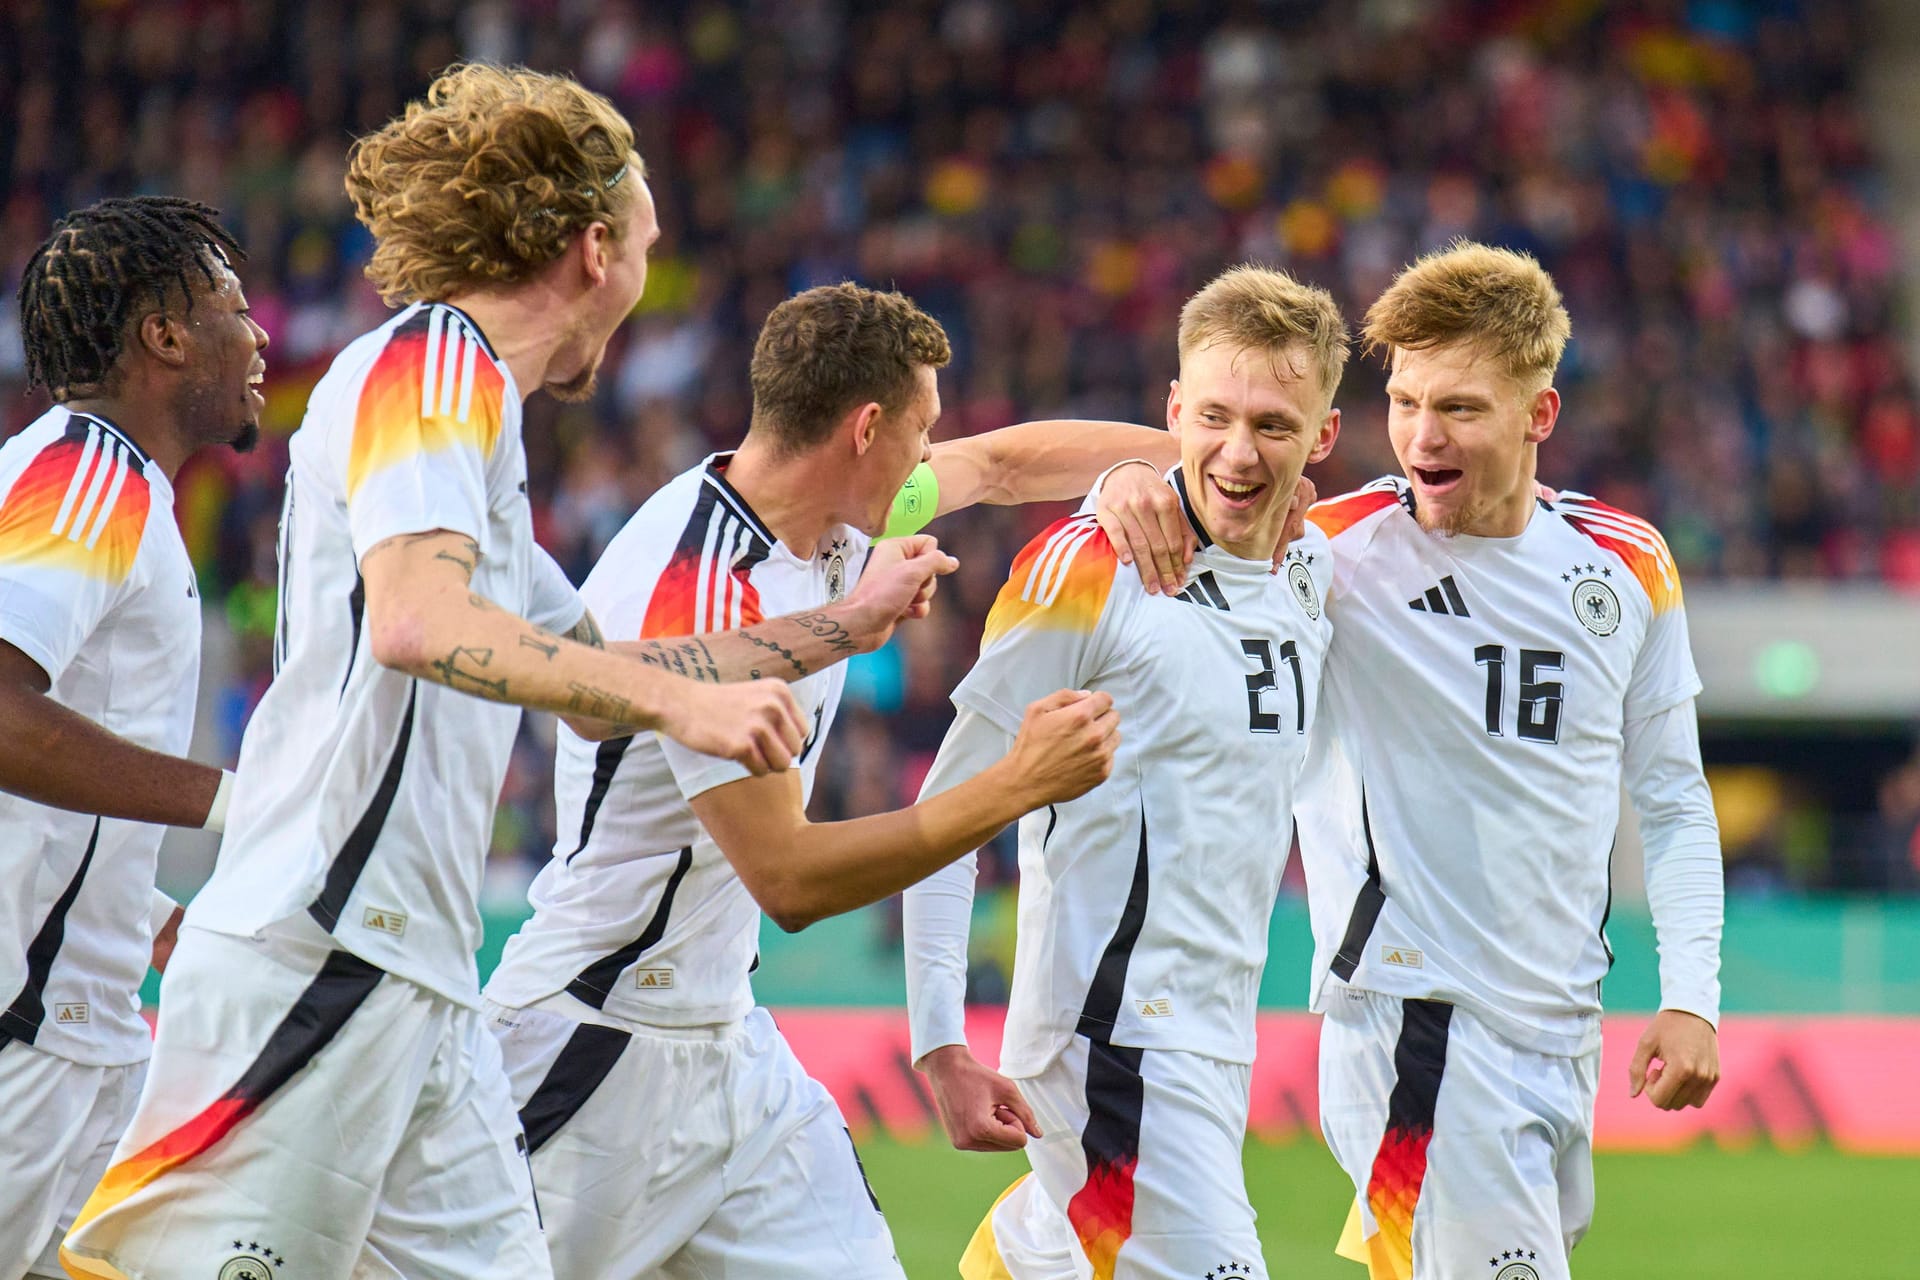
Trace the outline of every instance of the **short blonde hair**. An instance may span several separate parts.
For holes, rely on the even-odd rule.
[[[1570,336],[1570,319],[1552,277],[1527,253],[1457,239],[1445,248],[1426,255],[1402,271],[1366,314],[1362,332],[1368,353],[1379,351],[1389,362],[1395,349],[1418,350],[1463,341],[1475,344],[1500,363],[1508,375],[1536,392],[1550,384]]]
[[[1327,403],[1330,407],[1348,358],[1349,340],[1346,326],[1331,295],[1324,289],[1299,282],[1279,270],[1248,264],[1226,270],[1187,301],[1180,314],[1178,349],[1182,359],[1218,343],[1275,355],[1302,348],[1310,359]]]
[[[465,289],[523,281],[562,253],[577,232],[597,220],[620,232],[644,167],[635,152],[632,127],[607,99],[562,76],[480,63],[450,67],[399,117],[353,143],[345,185],[358,217],[372,232],[377,244],[366,273],[389,303],[442,300]]]

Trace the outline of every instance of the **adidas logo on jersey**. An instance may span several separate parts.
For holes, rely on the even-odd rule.
[[[636,970],[636,986],[642,989],[663,989],[672,988],[675,984],[675,970],[670,967],[665,968],[644,968]]]
[[[1381,961],[1385,964],[1417,969],[1424,968],[1423,956],[1420,951],[1405,947],[1383,946]]]
[[[1188,586],[1177,594],[1176,598],[1203,607],[1231,612],[1227,599],[1219,587],[1214,574],[1211,570],[1202,570]]]
[[[407,926],[408,918],[404,913],[370,907],[364,912],[363,923],[364,927],[399,937],[403,935]]]
[[[90,1022],[90,1009],[87,1003],[60,1003],[55,1006],[54,1020],[56,1024],[85,1024]]]
[[[1428,587],[1422,596],[1417,596],[1408,602],[1409,609],[1465,619],[1472,616],[1451,574],[1442,577],[1437,585]]]

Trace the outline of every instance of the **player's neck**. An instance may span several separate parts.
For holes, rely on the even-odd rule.
[[[578,341],[566,307],[538,276],[507,291],[487,290],[464,293],[444,299],[445,305],[457,308],[475,324],[498,360],[507,366],[523,401],[554,377],[553,364],[564,350]]]
[[[108,421],[160,467],[170,484],[195,447],[174,425],[165,400],[157,396],[140,394],[123,389],[121,394],[74,398],[64,402],[63,407],[74,413],[94,416]]]
[[[835,523],[835,496],[839,488],[823,449],[796,454],[776,450],[750,433],[733,455],[724,473],[727,481],[780,542],[801,558],[810,558],[829,528]]]

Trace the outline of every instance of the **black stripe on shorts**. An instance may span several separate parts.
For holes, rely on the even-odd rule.
[[[536,1152],[577,1113],[609,1075],[632,1037],[627,1031],[584,1022],[576,1027],[542,1080],[519,1113],[529,1156]]]

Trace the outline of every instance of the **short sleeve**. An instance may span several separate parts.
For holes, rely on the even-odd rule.
[[[570,632],[577,626],[587,611],[587,604],[565,573],[546,550],[536,544],[533,550],[527,617],[534,625],[559,634]]]
[[[506,381],[474,332],[446,309],[434,307],[422,310],[394,330],[362,382],[354,408],[345,490],[353,549],[357,558],[387,538],[439,529],[468,536],[487,554],[489,466],[504,425]]]
[[[987,619],[979,659],[952,696],[955,706],[975,711],[1008,733],[1018,733],[1027,704],[1060,689],[1083,687],[1101,673],[1109,656],[1116,580],[1121,567],[1112,546],[1091,517],[1079,516],[1057,523],[1034,540],[1018,555]]]
[[[58,680],[100,623],[138,578],[137,565],[152,499],[142,460],[123,442],[99,426],[77,418],[65,436],[39,450],[0,499],[0,638],[23,652],[45,671],[50,681]]]

